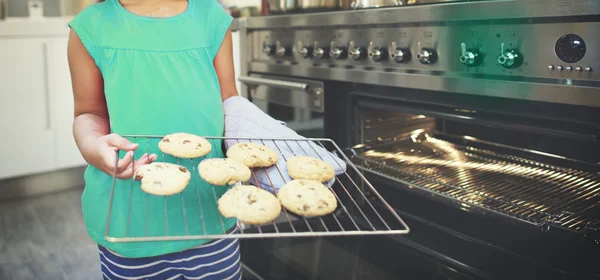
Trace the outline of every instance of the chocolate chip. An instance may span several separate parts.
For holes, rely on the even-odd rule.
[[[250,194],[247,197],[248,204],[252,205],[253,204],[257,201],[256,197],[254,195]]]
[[[315,188],[311,186],[312,187],[308,187],[309,190],[315,190]]]
[[[191,143],[191,141],[189,140],[184,140],[182,143],[184,144]]]
[[[187,169],[184,167],[179,167],[179,170],[183,173],[187,173]]]
[[[305,204],[303,207],[304,212],[305,211],[308,211],[310,208],[310,206]]]
[[[136,180],[140,180],[143,179],[143,175],[139,174],[137,174],[134,179]]]
[[[295,196],[297,196],[297,198],[302,198],[302,195],[299,194]]]
[[[257,155],[251,155],[252,158],[257,158]]]
[[[170,142],[170,140],[166,138],[165,138],[161,141],[166,142],[168,142],[166,143]]]

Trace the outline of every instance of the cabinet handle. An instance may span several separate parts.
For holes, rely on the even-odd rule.
[[[48,75],[50,74],[48,64],[49,64],[48,57],[48,47],[47,42],[43,42],[42,47],[43,45],[43,54],[44,86],[46,117],[46,129],[49,130],[51,129],[51,105],[49,85],[49,80]]]

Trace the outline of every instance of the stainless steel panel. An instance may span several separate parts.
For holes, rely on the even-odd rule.
[[[429,22],[445,22],[508,19],[524,19],[595,15],[600,14],[600,1],[594,0],[504,0],[497,1],[489,0],[490,1],[462,2],[439,4],[396,7],[367,10],[337,12],[251,18],[248,22],[248,29],[259,29],[337,26],[343,26],[408,23]]]
[[[365,67],[386,68],[401,70],[444,71],[434,75],[498,75],[498,79],[510,79],[514,77],[531,77],[567,80],[600,80],[600,53],[595,51],[600,47],[600,22],[583,22],[579,23],[553,23],[494,25],[472,25],[412,27],[408,26],[397,27],[331,28],[315,30],[280,30],[258,31],[252,33],[253,45],[257,48],[264,43],[271,44],[279,40],[281,45],[294,50],[289,56],[283,57],[270,56],[258,51],[253,52],[251,61],[263,61],[276,64],[287,62],[305,67],[320,64],[326,67],[333,65],[340,67],[353,66],[361,70]],[[351,41],[366,51],[371,41],[374,46],[385,48],[388,54],[385,59],[377,62],[367,57],[357,61],[349,58],[337,60],[332,59],[304,58],[297,52],[296,45],[300,42],[307,47],[317,42],[320,47],[330,47],[332,40],[336,46],[347,48]],[[585,40],[587,51],[584,58],[574,63],[566,63],[559,60],[555,53],[555,43],[562,35],[572,33],[577,34]],[[522,66],[511,69],[504,68],[497,62],[503,42],[506,49],[515,49],[524,56]],[[460,62],[462,42],[470,50],[475,49],[483,59],[481,65],[469,67]],[[398,63],[389,56],[393,41],[400,48],[404,48],[410,51],[411,59],[405,62]],[[423,64],[415,57],[424,48],[432,48],[437,55],[437,61],[431,64]],[[549,70],[548,65],[558,66],[591,67],[592,71],[567,71]]]
[[[266,75],[251,74],[250,78],[259,78],[253,80],[240,77],[240,81],[245,83],[250,89],[250,94],[253,100],[262,100],[277,104],[298,108],[305,108],[317,112],[324,112],[324,96],[323,83],[318,81],[293,78],[284,78]],[[296,85],[302,85],[306,87],[300,87]]]
[[[600,92],[598,88],[592,87],[578,87],[567,85],[537,83],[533,81],[506,81],[494,79],[442,76],[411,72],[401,72],[367,71],[337,67],[331,68],[317,66],[313,67],[300,67],[289,65],[276,65],[263,62],[254,62],[250,64],[249,71],[256,73],[276,73],[283,75],[328,80],[342,81],[387,86],[411,88],[487,96],[547,102],[596,107],[600,107]]]

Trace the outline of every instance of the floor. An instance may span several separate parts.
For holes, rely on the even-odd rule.
[[[71,279],[75,280],[101,279],[99,263],[96,246],[88,237],[83,223],[81,211],[81,198],[82,188],[78,188],[61,192],[23,200],[0,202],[0,280],[35,279]]]

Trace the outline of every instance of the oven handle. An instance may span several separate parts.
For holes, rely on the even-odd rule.
[[[270,79],[261,78],[245,76],[242,76],[237,79],[241,82],[248,85],[262,85],[280,88],[295,90],[310,91],[310,87],[307,83],[302,83],[286,81]]]

